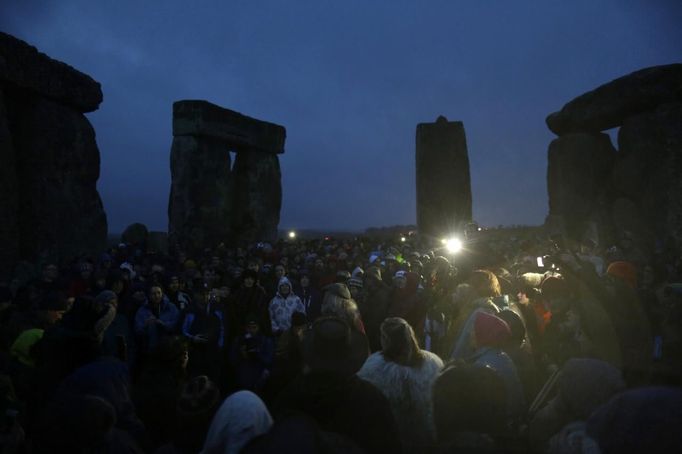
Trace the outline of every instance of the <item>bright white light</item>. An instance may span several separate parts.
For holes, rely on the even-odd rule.
[[[401,238],[401,242],[406,242],[406,238],[404,236],[402,237]]]
[[[294,231],[290,231],[288,235],[290,239],[294,239],[296,237],[296,233]]]
[[[460,252],[462,248],[462,243],[459,239],[455,238],[449,238],[451,239],[447,239],[445,244],[448,251],[452,254],[454,254]]]
[[[445,239],[441,239],[441,244],[446,245],[448,240],[444,238]]]
[[[480,227],[479,226],[477,230],[480,232],[482,231],[482,228]]]

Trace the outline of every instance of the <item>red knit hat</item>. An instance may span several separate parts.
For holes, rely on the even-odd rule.
[[[482,347],[486,346],[495,347],[501,347],[511,336],[511,331],[508,324],[497,316],[481,311],[476,316],[474,330],[477,346]]]
[[[615,261],[610,264],[607,269],[607,274],[621,279],[629,286],[633,289],[637,289],[637,271],[635,265],[630,262],[624,261]]]

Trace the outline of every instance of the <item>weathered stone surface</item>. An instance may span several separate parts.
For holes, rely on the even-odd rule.
[[[660,239],[682,231],[682,103],[662,105],[654,111],[635,116],[625,121],[619,132],[619,151],[624,160],[632,160],[632,167],[639,169],[639,178],[632,183],[631,193],[652,233]]]
[[[173,106],[173,136],[196,136],[211,137],[226,140],[234,150],[251,150],[274,153],[283,153],[286,134],[285,128],[275,124],[251,118],[234,111],[226,109],[202,100],[185,100],[175,102]]]
[[[90,112],[96,110],[102,101],[102,93],[100,84],[87,75],[59,61],[55,60],[40,52],[34,47],[10,35],[0,32],[0,82],[8,82],[18,87],[30,90],[40,95],[69,106],[80,112]]]
[[[548,166],[547,181],[549,197],[549,215],[563,217],[566,232],[571,238],[579,240],[582,236],[585,226],[599,211],[608,183],[616,153],[607,134],[572,134],[558,138],[551,142],[548,153]]]
[[[472,202],[468,154],[464,128],[462,122],[448,122],[445,117],[440,116],[435,123],[422,123],[417,126],[416,143],[417,222],[420,234],[439,238],[456,231],[472,219]]]
[[[168,254],[169,250],[168,233],[164,232],[153,231],[149,233],[147,244],[147,251],[151,253],[155,253]]]
[[[9,127],[9,118],[5,104],[3,91],[0,87],[0,220],[0,237],[4,243],[0,249],[0,280],[12,270],[12,266],[19,259],[19,232],[15,221],[18,211],[18,203],[19,191],[17,178],[14,147]]]
[[[171,191],[168,210],[169,216],[169,241],[172,249],[179,249],[189,252],[201,250],[203,247],[212,246],[226,240],[230,233],[231,221],[231,180],[229,147],[224,141],[208,137],[176,136],[173,141],[171,152]]]
[[[577,132],[598,132],[622,125],[626,118],[655,109],[659,105],[670,102],[682,101],[682,63],[645,68],[614,80],[576,98],[569,102],[558,112],[553,113],[548,116],[546,121],[550,130],[559,135]]]
[[[234,186],[233,205],[234,213],[232,233],[234,238],[240,241],[274,241],[277,237],[277,228],[279,223],[282,197],[280,166],[278,156],[274,154],[251,151],[238,152],[233,170]]]
[[[17,227],[21,236],[20,247],[20,257],[29,260],[66,260],[81,254],[89,254],[101,251],[106,244],[107,230],[106,218],[96,186],[99,175],[100,161],[93,128],[84,115],[65,106],[22,90],[13,90],[7,104],[14,147],[18,187],[18,200]]]
[[[145,246],[147,242],[149,235],[148,228],[144,224],[140,223],[134,223],[126,227],[121,236],[121,241],[129,245],[138,246]]]

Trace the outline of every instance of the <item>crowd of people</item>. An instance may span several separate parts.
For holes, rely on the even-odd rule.
[[[469,233],[458,252],[415,235],[380,238],[289,240],[231,248],[222,245],[193,256],[148,251],[144,244],[120,244],[95,257],[80,257],[68,263],[41,263],[32,278],[0,281],[0,444],[2,453],[296,453],[643,452],[674,452],[682,443],[677,426],[682,423],[682,252],[672,239],[650,251],[638,251],[633,236],[624,231],[615,245],[566,244],[539,235],[532,238],[496,237],[483,233]]]

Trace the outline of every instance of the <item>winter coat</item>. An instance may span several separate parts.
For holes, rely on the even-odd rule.
[[[307,287],[299,287],[296,292],[296,295],[299,296],[304,306],[307,317],[310,322],[312,322],[318,318],[321,312],[322,296],[316,288],[309,286]]]
[[[286,297],[282,296],[279,290],[283,285],[288,285],[291,289],[291,284],[287,278],[283,277],[280,281],[277,294],[270,303],[269,308],[272,330],[273,333],[280,333],[288,330],[291,326],[291,317],[294,312],[300,312],[305,313],[305,308],[299,297],[294,294],[292,289]]]
[[[131,397],[128,368],[126,364],[116,359],[110,358],[103,358],[84,365],[76,370],[62,382],[57,391],[57,395],[91,395],[99,397],[110,403],[116,412],[117,427],[126,431],[134,437],[139,438],[144,432],[143,424],[137,416]]]
[[[258,390],[262,389],[265,384],[273,365],[275,352],[275,347],[272,339],[262,334],[258,334],[253,336],[247,333],[236,338],[231,346],[230,355],[230,363],[234,371],[237,386],[239,389]]]
[[[516,366],[508,355],[499,349],[490,347],[481,347],[468,361],[478,365],[491,368],[502,378],[507,394],[508,413],[512,421],[518,422],[526,410],[526,402],[522,385],[517,372]]]
[[[230,342],[242,332],[248,317],[251,313],[258,317],[260,328],[266,335],[270,335],[272,327],[265,288],[255,283],[252,287],[248,288],[243,286],[238,289],[230,299],[227,310],[227,321],[228,325],[227,334]]]
[[[397,423],[403,446],[407,452],[418,452],[435,443],[435,430],[432,411],[431,388],[436,378],[443,366],[442,360],[436,355],[422,350],[423,360],[419,366],[415,367],[404,366],[385,359],[382,352],[376,352],[369,357],[356,375],[361,378],[373,384],[385,395],[388,400]]]
[[[359,308],[367,335],[371,351],[375,352],[381,349],[380,336],[380,326],[387,316],[391,294],[391,289],[384,283],[372,277],[369,277],[365,280],[374,279],[375,286],[365,287],[365,295],[364,300]]]
[[[276,414],[284,415],[289,411],[299,411],[305,413],[317,422],[321,430],[338,433],[349,438],[368,454],[381,453],[401,453],[401,446],[396,423],[388,400],[374,385],[354,375],[347,377],[322,373],[312,373],[300,376],[281,393],[274,406]]]
[[[148,351],[153,350],[157,344],[160,337],[164,335],[170,334],[175,330],[180,314],[176,306],[170,302],[165,294],[160,304],[159,313],[158,318],[153,312],[149,302],[139,308],[135,316],[135,332],[140,337],[145,349]],[[150,318],[158,319],[159,322],[155,323],[146,324],[146,321]]]

